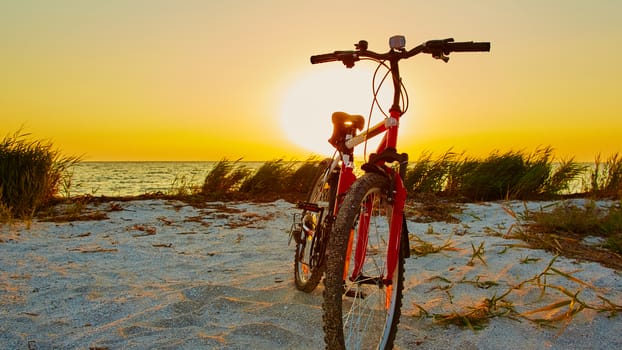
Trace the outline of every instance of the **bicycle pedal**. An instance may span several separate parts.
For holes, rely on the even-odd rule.
[[[290,239],[289,241],[291,242],[292,237],[293,239],[296,243],[296,244],[300,244],[302,241],[302,231],[299,229],[295,230],[292,230],[290,233]],[[288,244],[289,246],[289,243]]]
[[[319,212],[322,210],[321,209],[316,203],[304,202],[298,202],[297,204],[297,208],[300,209],[301,209],[314,212]]]

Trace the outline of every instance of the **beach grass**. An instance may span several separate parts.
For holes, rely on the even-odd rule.
[[[523,151],[493,152],[487,158],[479,159],[449,150],[437,157],[428,152],[424,153],[408,167],[404,181],[410,198],[419,201],[427,202],[436,197],[445,197],[460,201],[484,201],[517,199],[530,200],[563,198],[573,192],[572,185],[582,178],[590,178],[590,185],[583,187],[584,195],[607,197],[617,196],[621,194],[622,163],[617,156],[612,157],[595,169],[590,169],[572,159],[556,161],[551,147],[542,147],[529,154]],[[320,156],[311,156],[302,161],[278,159],[265,162],[260,168],[254,171],[245,167],[240,159],[233,161],[223,159],[214,165],[207,175],[201,189],[190,191],[186,188],[181,189],[194,194],[198,193],[210,200],[266,200],[278,198],[304,200],[321,160]]]
[[[559,198],[564,191],[568,191],[572,182],[585,175],[585,167],[571,160],[553,163],[552,148],[541,148],[532,153],[520,152],[493,153],[485,159],[477,159],[449,150],[435,158],[432,153],[425,153],[408,167],[404,180],[410,199],[419,202],[437,202],[434,197],[445,197],[455,201],[474,201],[508,199],[530,199]],[[304,200],[321,160],[320,156],[311,156],[302,161],[278,159],[265,162],[256,170],[248,169],[240,159],[234,161],[223,159],[216,163],[208,172],[200,189],[187,187],[182,179],[177,179],[176,186],[170,191],[174,194],[200,195],[208,200],[271,200],[279,198],[290,200]]]
[[[404,180],[404,184],[408,189],[414,193],[437,193],[442,191],[446,188],[452,187],[453,182],[449,181],[450,176],[454,174],[454,169],[458,160],[462,155],[454,153],[451,149],[434,159],[432,152],[423,152],[419,158],[408,168]]]
[[[313,156],[304,161],[286,161],[282,159],[273,160],[266,162],[254,172],[246,167],[238,160],[233,162],[226,159],[220,161],[212,167],[207,175],[200,193],[210,200],[257,200],[261,201],[282,198],[294,201],[299,200],[304,200],[321,162],[319,158]]]
[[[445,220],[451,220],[451,215],[446,214],[452,210],[445,202],[469,201],[563,199],[569,196],[588,196],[592,198],[620,198],[622,194],[622,157],[616,153],[602,162],[599,154],[596,158],[594,166],[589,168],[571,159],[556,161],[551,147],[541,147],[532,152],[520,151],[494,152],[483,158],[474,158],[450,149],[438,156],[426,151],[408,167],[404,181],[409,193],[410,208],[416,207],[416,213],[435,218],[445,213]],[[194,179],[176,178],[166,196],[180,198],[186,197],[194,202],[207,201],[254,200],[263,201],[281,198],[292,201],[304,200],[321,160],[318,156],[312,156],[303,161],[277,159],[265,162],[257,171],[247,168],[241,160],[222,159],[209,169],[201,185],[197,186]],[[71,191],[71,166],[80,160],[75,157],[64,157],[47,142],[29,140],[28,135],[19,132],[4,138],[0,151],[0,199],[0,218],[4,221],[30,215],[61,192],[69,199]],[[578,179],[586,179],[580,193],[576,193]],[[610,246],[619,248],[620,242],[615,237],[610,239]]]
[[[605,162],[601,162],[601,155],[596,155],[594,167],[590,175],[591,181],[590,191],[594,194],[600,196],[609,196],[618,198],[622,198],[622,156],[616,153],[607,158]]]
[[[593,169],[572,159],[555,159],[551,146],[537,148],[532,152],[521,151],[493,152],[483,158],[474,158],[462,153],[455,152],[451,149],[435,157],[432,153],[424,152],[421,157],[409,165],[404,181],[410,195],[432,194],[437,196],[450,197],[465,201],[526,200],[555,199],[570,195],[582,194],[591,196],[620,198],[622,194],[622,158],[615,154],[602,163],[597,155]],[[578,190],[577,182],[583,179],[583,186]]]
[[[551,147],[544,147],[529,153],[522,151],[494,152],[484,159],[465,158],[452,167],[451,182],[447,189],[450,195],[457,195],[473,201],[484,201],[506,199],[532,199],[553,196],[568,188],[570,183],[578,176],[580,166],[572,161],[564,162],[564,166],[554,171],[552,151]]]
[[[248,168],[240,164],[240,159],[233,161],[224,158],[213,166],[206,176],[201,189],[201,194],[205,196],[207,199],[218,200],[231,199],[239,188],[241,182],[249,176],[251,172]]]
[[[68,170],[74,164],[79,161],[79,157],[64,156],[58,150],[54,149],[52,143],[38,140],[30,140],[29,135],[18,130],[16,133],[5,136],[0,145],[0,216],[7,220],[11,218],[27,218],[32,217],[38,208],[44,206],[56,197],[62,184],[66,184],[69,176]]]

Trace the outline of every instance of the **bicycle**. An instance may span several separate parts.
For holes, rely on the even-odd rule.
[[[452,39],[430,40],[407,51],[403,35],[389,38],[390,50],[384,54],[368,50],[368,43],[362,40],[355,44],[355,50],[343,51],[311,56],[311,64],[339,61],[351,69],[359,60],[371,60],[378,64],[372,80],[374,98],[369,118],[376,106],[384,115],[384,119],[373,126],[363,116],[337,112],[332,115],[333,133],[329,141],[336,149],[332,160],[326,161],[315,181],[307,201],[297,205],[303,212],[299,217],[295,215],[290,235],[297,242],[294,268],[296,288],[308,292],[312,291],[324,276],[323,325],[327,349],[356,348],[392,348],[401,312],[402,293],[404,285],[404,262],[410,253],[404,206],[408,192],[402,183],[408,162],[408,155],[397,151],[399,120],[408,108],[408,96],[400,76],[398,62],[424,52],[447,63],[450,52],[490,52],[490,42],[456,42]],[[353,148],[379,135],[383,137],[375,153],[371,153],[361,168],[365,173],[357,178],[354,172]],[[378,91],[390,74],[394,97],[388,115],[382,108],[377,99]],[[387,71],[376,88],[376,76],[383,66]]]

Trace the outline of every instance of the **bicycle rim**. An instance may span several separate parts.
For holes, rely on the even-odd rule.
[[[324,212],[315,212],[308,210],[303,211],[302,216],[302,227],[301,236],[296,246],[294,275],[296,287],[301,291],[310,292],[318,285],[323,273],[323,265],[325,250],[325,226],[322,222],[329,211],[329,205],[335,189],[330,184],[330,177],[328,173],[328,168],[322,167],[316,178],[308,197],[308,202],[316,204]]]
[[[377,174],[367,174],[356,183],[346,197],[336,221],[328,257],[324,309],[326,341],[329,348],[364,349],[383,349],[392,347],[399,321],[403,286],[403,255],[399,257],[392,284],[383,284],[383,279],[386,275],[386,270],[389,235],[389,226],[392,209],[386,195],[388,180]],[[364,247],[366,252],[359,273],[354,277],[353,272],[357,269],[356,252]],[[369,231],[367,242],[359,242],[358,231],[367,227]]]

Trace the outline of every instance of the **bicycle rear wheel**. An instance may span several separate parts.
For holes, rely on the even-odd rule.
[[[332,159],[322,161],[306,203],[301,204],[304,208],[302,214],[299,235],[296,240],[296,248],[294,266],[295,285],[297,289],[306,292],[310,292],[314,290],[321,280],[324,271],[325,251],[331,224],[331,209],[334,204],[336,188],[336,174],[332,173],[331,165]]]
[[[400,249],[392,282],[385,282],[392,205],[387,196],[390,183],[387,178],[379,174],[369,173],[357,180],[348,192],[337,216],[329,242],[327,258],[323,310],[325,339],[328,349],[392,349],[399,321],[402,298],[404,263],[404,251]],[[357,275],[353,276],[356,263],[355,258],[356,252],[363,248],[366,253],[361,261],[362,267]],[[369,232],[367,242],[357,234],[366,228]]]

